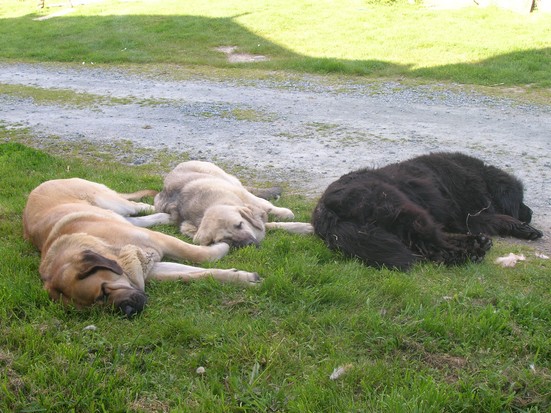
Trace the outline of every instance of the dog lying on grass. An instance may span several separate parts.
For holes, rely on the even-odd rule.
[[[492,243],[488,236],[494,235],[509,236],[530,240],[541,238],[542,232],[529,225],[532,215],[532,210],[523,203],[523,186],[519,180],[498,168],[484,164],[481,160],[459,153],[433,153],[376,169],[363,169],[344,175],[328,187],[316,206],[312,221],[316,232],[330,248],[341,251],[348,256],[360,258],[366,265],[381,266],[405,270],[417,261],[426,260],[447,264],[461,264],[467,261],[481,261]]]
[[[195,243],[202,245],[225,242],[235,247],[259,244],[265,236],[266,229],[282,229],[292,233],[307,234],[314,232],[311,223],[289,222],[268,222],[268,214],[280,219],[294,219],[292,210],[275,206],[268,200],[255,195],[241,184],[239,180],[212,163],[199,161],[182,162],[165,177],[163,190],[156,196],[154,202],[156,211],[170,214],[172,220],[179,225],[181,233],[192,238]]]
[[[165,280],[190,280],[211,276],[220,281],[233,281],[251,285],[260,281],[256,273],[227,269],[207,269],[171,262],[161,262],[163,257],[200,262],[221,259],[229,250],[229,244],[219,243],[208,246],[199,246],[190,244],[168,235],[145,228],[153,225],[169,223],[169,216],[163,213],[134,217],[129,216],[154,212],[151,205],[132,201],[147,196],[154,196],[158,192],[148,190],[127,194],[120,194],[100,184],[76,178],[47,181],[33,190],[29,196],[23,215],[24,234],[41,252],[40,274],[45,288],[52,299],[81,308],[98,303],[116,307],[128,316],[141,312],[146,304],[145,283],[148,279]]]

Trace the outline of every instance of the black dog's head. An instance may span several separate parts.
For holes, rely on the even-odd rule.
[[[532,210],[527,206],[523,203],[521,203],[519,210],[519,220],[526,223],[530,223],[532,218]]]

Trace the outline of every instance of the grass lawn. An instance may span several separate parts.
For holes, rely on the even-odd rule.
[[[551,340],[549,334],[551,303],[549,284],[550,262],[536,258],[531,250],[513,247],[529,257],[514,269],[501,269],[492,260],[511,251],[511,245],[499,243],[482,264],[453,268],[419,264],[409,273],[370,269],[330,252],[315,236],[302,237],[280,232],[270,233],[260,249],[244,248],[211,265],[258,271],[265,280],[259,288],[246,288],[205,280],[190,284],[175,282],[152,282],[147,289],[150,301],[144,313],[132,320],[96,308],[79,312],[65,309],[49,300],[38,277],[39,252],[22,238],[21,214],[29,191],[46,179],[77,176],[104,183],[115,189],[128,192],[142,188],[161,188],[161,177],[147,166],[127,167],[91,159],[63,159],[14,143],[0,144],[0,332],[0,411],[150,412],[154,411],[239,412],[284,411],[492,412],[513,411],[547,412],[551,407]],[[308,220],[314,201],[298,197],[280,199],[279,204],[294,209],[299,219]],[[344,372],[338,379],[329,377],[340,366]],[[171,226],[158,229],[177,234]]]
[[[98,63],[169,63],[215,67],[235,66],[228,63],[225,54],[215,50],[221,46],[236,46],[240,52],[266,56],[268,61],[238,65],[269,70],[279,70],[393,77],[407,77],[483,85],[521,85],[542,88],[551,88],[551,14],[536,12],[529,15],[523,15],[491,7],[454,10],[433,10],[401,0],[382,6],[375,1],[349,0],[326,0],[314,2],[289,0],[257,0],[239,1],[203,0],[123,1],[116,0],[94,1],[68,8],[68,1],[46,1],[46,9],[37,9],[37,0],[3,0],[0,4],[0,59],[17,60]],[[70,13],[44,20],[35,20],[61,11]]]
[[[20,144],[37,139],[29,131],[8,129],[0,124],[0,412],[551,412],[551,318],[550,261],[537,258],[530,249],[497,241],[484,263],[451,268],[421,263],[408,273],[371,269],[329,251],[317,237],[270,232],[261,247],[236,250],[212,266],[258,271],[264,281],[257,289],[221,284],[209,279],[189,284],[178,282],[153,282],[147,286],[149,303],[143,314],[131,320],[98,308],[83,311],[67,310],[48,299],[38,276],[39,253],[23,239],[21,217],[28,193],[44,180],[76,176],[103,183],[123,193],[145,188],[160,189],[167,163],[133,166],[119,165],[100,148],[86,147],[42,151]],[[0,62],[58,62],[130,66],[137,71],[146,66],[196,68],[207,73],[221,68],[237,78],[252,67],[259,76],[300,72],[452,82],[493,87],[502,86],[536,90],[546,103],[551,85],[551,14],[536,13],[527,16],[493,8],[438,11],[398,2],[386,6],[360,0],[291,1],[235,0],[94,1],[68,8],[64,0],[47,1],[45,9],[37,9],[36,0],[1,0],[0,5]],[[32,94],[34,99],[76,102],[80,105],[109,104],[65,91],[39,91],[18,86],[0,85],[0,93],[9,95]],[[268,57],[268,61],[231,65],[216,46],[237,46],[239,51]],[[309,220],[315,200],[285,195],[277,204],[294,210],[299,220]],[[512,251],[525,253],[527,260],[505,270],[492,261]],[[69,14],[42,20],[34,20],[69,8]],[[174,228],[163,226],[157,229],[178,236]]]

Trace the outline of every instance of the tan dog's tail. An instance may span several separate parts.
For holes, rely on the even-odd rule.
[[[136,192],[130,193],[120,193],[119,195],[125,199],[134,201],[139,200],[143,198],[148,196],[153,197],[159,193],[159,191],[153,190],[141,190]]]

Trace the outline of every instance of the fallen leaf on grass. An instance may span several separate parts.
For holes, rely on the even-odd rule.
[[[332,380],[336,380],[338,379],[350,369],[352,368],[352,364],[346,364],[348,365],[340,366],[334,369],[329,378]]]
[[[506,256],[500,257],[499,257],[494,261],[495,263],[500,265],[503,267],[514,267],[517,263],[519,261],[523,261],[526,259],[524,255],[521,254],[519,255],[512,253],[511,253]]]

